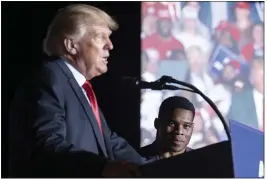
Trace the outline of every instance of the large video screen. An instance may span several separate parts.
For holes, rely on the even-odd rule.
[[[142,53],[141,60],[142,64],[141,75],[142,79],[146,81],[154,81],[158,79],[163,75],[171,76],[176,79],[190,83],[198,88],[214,102],[227,121],[231,120],[235,120],[258,130],[263,130],[264,118],[263,95],[264,83],[264,43],[263,36],[264,32],[263,27],[263,3],[255,2],[187,2],[142,2],[142,29],[141,33]],[[202,97],[196,94],[185,91],[170,91],[166,90],[160,91],[146,90],[142,90],[141,95],[141,127],[141,147],[150,144],[155,140],[157,131],[154,126],[154,120],[158,116],[159,108],[163,100],[171,96],[177,95],[185,97],[193,103],[196,109],[196,114],[194,120],[194,125],[193,134],[188,147],[195,149],[225,140],[228,140],[222,124],[215,112]]]

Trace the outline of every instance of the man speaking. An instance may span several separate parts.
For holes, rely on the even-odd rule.
[[[113,30],[117,29],[118,25],[110,16],[103,11],[90,5],[76,4],[59,10],[48,29],[44,42],[44,50],[48,56],[55,57],[50,61],[45,62],[35,75],[24,83],[16,95],[12,104],[10,112],[10,168],[12,177],[133,177],[140,176],[136,166],[148,162],[143,158],[122,138],[110,130],[101,111],[98,106],[97,100],[90,82],[91,79],[106,72],[109,55],[109,51],[113,49],[113,45],[109,38]]]

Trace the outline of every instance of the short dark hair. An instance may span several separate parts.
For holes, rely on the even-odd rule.
[[[166,116],[170,115],[176,109],[183,109],[191,111],[193,114],[193,119],[195,115],[195,108],[193,104],[186,98],[181,96],[173,96],[168,98],[167,98],[162,102],[160,107],[159,112],[158,118],[164,118]]]

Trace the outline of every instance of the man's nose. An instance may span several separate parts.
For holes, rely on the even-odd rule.
[[[174,129],[175,131],[174,130],[175,134],[179,135],[177,134],[182,135],[184,134],[184,129],[182,125],[178,125],[174,127],[176,128]]]
[[[105,49],[110,50],[112,50],[114,48],[112,43],[110,39],[107,39],[107,42],[105,46]]]

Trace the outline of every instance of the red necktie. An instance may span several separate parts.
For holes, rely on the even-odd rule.
[[[97,120],[100,130],[101,134],[102,132],[102,128],[101,121],[99,113],[98,106],[95,94],[92,87],[91,83],[87,80],[82,87],[83,87],[86,92],[88,98],[89,98],[91,105],[93,111]]]

